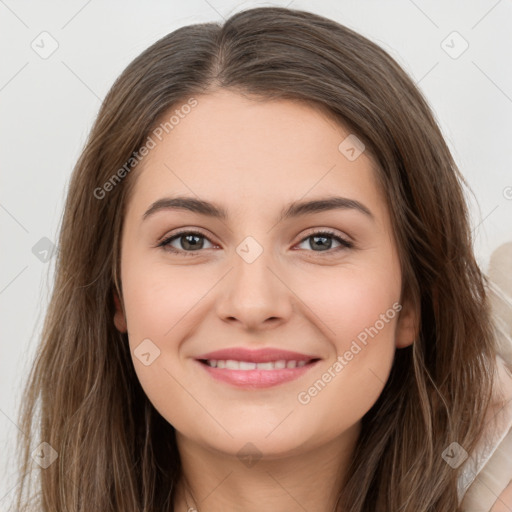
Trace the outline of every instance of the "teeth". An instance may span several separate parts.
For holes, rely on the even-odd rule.
[[[253,362],[249,362],[241,361],[239,363],[239,369],[244,370],[252,370],[257,368],[257,364]]]
[[[261,370],[269,370],[302,367],[308,363],[304,360],[300,361],[292,360],[288,361],[282,360],[261,363],[257,363],[245,361],[227,360],[207,360],[207,364],[211,367],[224,369],[241,370],[252,370],[256,369]]]

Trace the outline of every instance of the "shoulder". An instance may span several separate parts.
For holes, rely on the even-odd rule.
[[[491,512],[510,512],[512,506],[512,368],[501,356],[497,356],[497,363],[498,371],[495,392],[496,399],[488,413],[488,424],[495,428],[490,428],[485,438],[481,440],[477,448],[465,465],[459,481],[459,492],[463,495],[462,510],[466,512],[486,511]]]

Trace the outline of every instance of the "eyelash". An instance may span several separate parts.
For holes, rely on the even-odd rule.
[[[201,252],[200,250],[196,251],[186,251],[177,249],[171,246],[170,243],[184,235],[196,235],[205,238],[212,243],[210,239],[203,234],[199,232],[183,230],[168,237],[158,243],[157,247],[162,247],[163,249],[172,253],[187,256],[197,256],[196,253]],[[325,252],[328,257],[341,250],[354,248],[354,244],[342,238],[329,230],[321,230],[323,231],[314,232],[302,239],[299,243],[300,244],[310,238],[323,235],[332,238],[341,244],[339,247],[325,251],[319,251],[319,253]],[[317,251],[309,251],[313,253]]]

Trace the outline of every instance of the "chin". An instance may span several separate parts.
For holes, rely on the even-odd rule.
[[[294,455],[308,448],[313,448],[317,441],[323,437],[320,433],[308,435],[306,425],[301,425],[296,429],[287,428],[283,425],[270,428],[263,428],[256,423],[252,425],[248,424],[227,425],[227,429],[231,435],[227,434],[222,428],[213,432],[198,432],[193,436],[196,442],[211,449],[231,456],[242,457],[246,456],[264,458],[270,460]]]

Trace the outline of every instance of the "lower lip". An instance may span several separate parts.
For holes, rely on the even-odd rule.
[[[197,361],[200,366],[204,369],[215,379],[226,382],[232,385],[243,388],[265,388],[274,386],[297,379],[303,375],[316,365],[318,361],[311,362],[302,367],[267,370],[236,370],[221,368],[215,368],[201,362]]]

